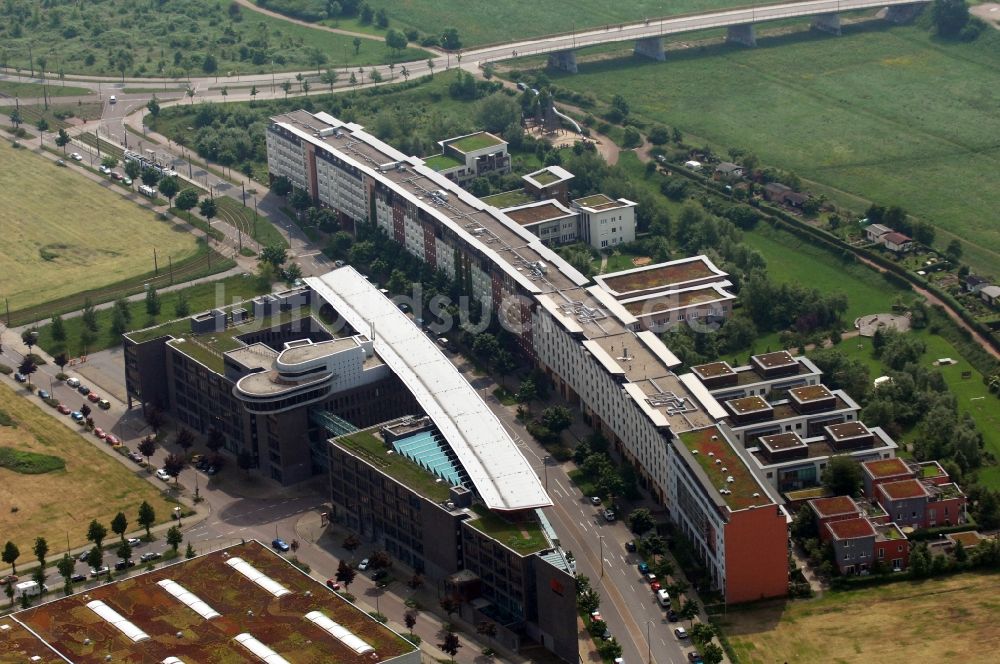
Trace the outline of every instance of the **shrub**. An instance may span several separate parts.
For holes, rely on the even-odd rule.
[[[11,375],[13,372],[13,368],[5,364],[0,364],[0,374],[7,375]]]
[[[21,474],[40,474],[65,469],[65,463],[62,458],[55,456],[42,454],[5,447],[0,447],[0,466]]]

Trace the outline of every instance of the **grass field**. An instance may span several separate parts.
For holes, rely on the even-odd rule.
[[[579,75],[552,75],[557,85],[592,93],[605,102],[620,92],[630,104],[634,116],[679,127],[691,144],[709,143],[724,153],[730,146],[754,151],[764,162],[830,186],[832,196],[838,190],[887,205],[897,204],[963,239],[966,261],[983,273],[1000,264],[1000,225],[984,223],[1000,205],[1000,188],[995,186],[1000,126],[1000,34],[988,29],[973,43],[941,42],[920,26],[888,28],[878,22],[845,27],[842,38],[803,32],[758,40],[758,49],[720,45],[671,53],[664,64],[630,56],[581,64]],[[943,244],[950,238],[938,232]]]
[[[742,664],[766,664],[779,663],[842,664],[871,661],[887,664],[909,664],[913,662],[989,662],[1000,646],[1000,633],[995,626],[995,618],[1000,607],[1000,574],[970,574],[912,583],[902,582],[846,593],[828,593],[820,599],[757,605],[742,611],[730,611],[722,620],[723,627]]]
[[[462,3],[437,0],[375,0],[369,3],[376,9],[385,8],[389,14],[390,26],[413,27],[427,34],[439,34],[444,26],[452,26],[458,29],[463,48],[482,44],[503,42],[521,38],[593,28],[630,21],[760,3],[735,0],[672,0],[668,3],[661,0],[631,0],[619,3],[610,3],[597,0],[574,0],[571,12],[562,11],[563,7],[540,3],[530,3],[519,0],[470,0]],[[349,22],[342,22],[343,27],[351,29]]]
[[[242,74],[305,69],[323,66],[367,65],[388,62],[391,54],[385,44],[367,39],[356,55],[352,37],[294,24],[237,7],[233,12],[229,0],[172,0],[168,3],[138,3],[127,0],[108,0],[98,3],[75,3],[72,8],[63,3],[41,4],[30,15],[39,17],[36,23],[18,17],[19,5],[0,6],[0,38],[8,66],[27,70],[29,62],[28,42],[33,42],[33,54],[37,69],[42,58],[48,71],[64,70],[67,74],[91,74],[162,77],[170,79],[237,72]],[[396,61],[426,59],[430,53],[412,47],[396,57]],[[208,56],[214,57],[215,67],[206,64]],[[320,62],[315,53],[321,53],[325,61]]]
[[[179,262],[196,254],[197,244],[193,236],[169,223],[157,221],[152,213],[70,170],[62,168],[24,149],[15,149],[5,142],[0,143],[0,214],[0,230],[9,249],[0,256],[0,294],[7,298],[11,310],[22,309],[84,290],[116,282],[152,268],[152,254],[155,247],[162,262],[169,257]]]
[[[39,474],[22,474],[0,467],[0,529],[4,539],[13,541],[21,551],[20,564],[32,560],[31,550],[36,537],[45,537],[52,549],[62,551],[68,537],[73,548],[86,544],[86,525],[94,518],[107,525],[118,511],[124,511],[134,529],[139,504],[145,499],[153,506],[160,520],[168,518],[171,506],[156,488],[140,478],[138,467],[128,468],[72,430],[57,423],[35,403],[40,403],[36,398],[19,396],[5,385],[0,385],[0,403],[17,424],[16,428],[0,427],[0,447],[59,457],[65,461],[65,469]]]
[[[254,279],[241,275],[229,277],[216,282],[199,284],[180,290],[160,293],[161,311],[158,316],[150,317],[145,309],[145,299],[130,303],[129,309],[132,316],[128,329],[141,329],[178,317],[175,308],[182,292],[186,295],[191,314],[226,305],[261,294]],[[83,329],[82,317],[64,318],[66,340],[60,343],[52,337],[51,323],[39,327],[38,345],[51,355],[64,350],[72,357],[80,356],[83,352],[80,336]],[[111,332],[112,309],[96,311],[98,326],[97,341],[86,351],[94,352],[119,345],[122,337]]]
[[[50,82],[47,86],[35,83],[26,83],[10,81],[0,81],[0,96],[28,98],[43,98],[44,87],[48,87],[47,94],[51,97],[86,95],[94,94],[90,89],[86,88],[62,85],[59,81]]]
[[[910,333],[916,335],[925,342],[927,350],[918,362],[929,369],[935,360],[948,357],[958,361],[954,364],[937,367],[957,402],[960,414],[969,413],[983,436],[985,448],[1000,460],[1000,406],[996,396],[989,393],[983,382],[983,375],[965,359],[953,345],[942,337],[931,334],[925,330],[917,330]],[[848,356],[863,362],[869,369],[870,375],[873,379],[886,373],[886,368],[873,354],[870,339],[847,339],[838,346],[838,350]],[[980,483],[993,488],[1000,488],[1000,466],[988,466],[979,471],[978,478]],[[967,372],[972,375],[964,380],[962,375]]]

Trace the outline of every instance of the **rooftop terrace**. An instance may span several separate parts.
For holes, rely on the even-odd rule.
[[[880,489],[892,500],[902,500],[927,496],[927,491],[923,484],[918,480],[914,479],[907,479],[898,481],[884,483],[880,485]]]
[[[904,460],[896,457],[888,459],[868,461],[862,465],[874,479],[897,476],[911,473],[911,470]]]
[[[476,514],[475,518],[469,520],[468,524],[493,538],[521,555],[527,555],[550,547],[551,545],[545,537],[540,524],[533,511],[522,512],[517,515],[504,516],[490,511],[483,506],[475,503],[470,509]]]
[[[550,201],[535,204],[531,204],[521,207],[517,207],[503,210],[505,214],[512,219],[523,226],[530,225],[573,215],[575,214]]]
[[[847,496],[836,496],[832,497],[819,498],[809,501],[814,510],[821,518],[825,518],[849,514],[857,514],[859,510],[858,506],[853,499]]]
[[[859,517],[860,518],[829,522],[825,525],[833,535],[839,540],[853,539],[864,537],[874,537],[876,533],[875,529],[867,519]]]
[[[706,286],[697,288],[675,291],[623,302],[623,306],[632,314],[640,317],[653,315],[657,313],[679,309],[715,301],[735,299],[735,297],[727,293],[721,293],[712,286]]]
[[[707,477],[715,493],[734,511],[754,506],[770,505],[772,502],[753,476],[750,471],[716,426],[682,433],[679,437],[681,442],[692,454]],[[724,494],[719,491],[726,490],[729,492]]]
[[[479,132],[455,139],[448,139],[443,143],[464,153],[472,152],[489,147],[503,145],[506,143],[502,139],[487,132]]]
[[[173,655],[184,662],[203,664],[224,664],[259,661],[234,640],[238,634],[248,633],[291,662],[360,664],[372,662],[371,654],[361,654],[304,617],[316,610],[343,627],[373,649],[382,662],[416,650],[407,641],[297,569],[259,543],[252,541],[102,586],[20,612],[17,617],[67,659],[78,664],[95,664],[106,661],[149,664]],[[86,606],[95,599],[103,602],[150,637],[136,642]],[[237,556],[290,592],[278,598],[225,563]],[[217,618],[205,618],[156,583],[164,578],[174,581],[220,614]],[[3,661],[29,661],[3,658]]]
[[[427,167],[439,172],[466,165],[462,161],[450,155],[442,153],[425,157],[424,161]]]
[[[501,209],[527,204],[535,200],[535,199],[520,189],[500,193],[485,197],[480,199],[485,203]]]
[[[420,495],[435,503],[443,503],[448,500],[450,485],[413,461],[400,454],[390,453],[391,449],[387,447],[378,432],[379,427],[372,428],[337,438],[334,442],[344,449],[371,464],[379,470]]]
[[[728,275],[715,267],[705,256],[697,256],[674,261],[656,264],[605,275],[594,278],[608,290],[615,294],[620,295],[651,289],[669,290],[693,281],[715,278],[722,280]]]
[[[627,207],[624,203],[611,198],[604,194],[599,193],[573,200],[574,204],[582,208],[586,208],[597,211],[601,211],[621,207]]]

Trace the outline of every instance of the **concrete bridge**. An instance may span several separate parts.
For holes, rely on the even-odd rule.
[[[575,51],[581,48],[609,43],[635,41],[635,54],[658,60],[665,60],[663,38],[670,35],[709,29],[728,28],[727,41],[753,47],[756,43],[754,27],[757,23],[809,16],[813,17],[813,26],[817,29],[840,35],[840,13],[877,8],[887,8],[886,21],[901,23],[912,19],[929,0],[808,0],[800,2],[790,2],[741,8],[651,20],[636,23],[608,25],[600,28],[548,36],[535,39],[478,48],[464,52],[461,57],[467,62],[481,63],[531,55],[548,54],[549,66],[574,73],[577,69]]]

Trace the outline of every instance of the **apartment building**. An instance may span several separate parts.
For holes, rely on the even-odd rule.
[[[572,200],[572,207],[578,211],[579,219],[580,240],[599,250],[609,249],[621,244],[629,243],[635,241],[635,210],[637,203],[623,198],[613,199],[604,194],[596,194],[586,197]]]
[[[772,392],[781,393],[792,388],[820,384],[822,372],[806,356],[792,356],[787,350],[751,356],[748,365],[733,367],[727,362],[720,361],[694,366],[690,369],[717,400],[721,401],[752,396],[768,397]]]
[[[728,415],[724,421],[731,431],[737,443],[749,448],[755,446],[759,438],[782,433],[796,433],[806,438],[823,434],[828,426],[856,422],[861,407],[842,390],[830,390],[821,384],[791,388],[787,392],[788,398],[770,402],[758,395],[725,400],[722,404]],[[846,438],[853,430],[837,427],[830,434],[834,442],[845,448],[849,446]],[[857,435],[867,435],[858,430]]]
[[[275,117],[268,131],[272,141],[283,141],[288,134],[295,136],[278,153],[329,154],[325,161],[345,164],[363,175],[352,186],[350,200],[365,198],[364,214],[351,220],[372,225],[432,267],[442,269],[491,314],[498,316],[567,400],[578,406],[586,420],[610,440],[625,461],[634,466],[642,484],[679,519],[681,512],[668,493],[671,458],[680,453],[671,443],[682,432],[708,427],[727,414],[694,375],[677,375],[678,359],[603,287],[592,285],[533,234],[492,205],[475,198],[417,158],[405,156],[365,132],[360,126],[342,122],[328,115],[299,111]],[[338,190],[318,188],[311,191],[321,203],[343,214],[349,214]],[[787,575],[787,561],[765,556],[770,575]],[[286,159],[269,160],[271,177],[283,176]],[[788,535],[775,529],[768,534],[781,539],[774,547],[784,549]],[[624,216],[633,206],[623,203],[607,209],[609,221],[612,209]],[[768,583],[766,593],[783,594],[786,588]],[[741,556],[746,554],[739,547],[725,550],[725,555]],[[599,202],[585,200],[595,212],[601,212]],[[717,578],[718,587],[728,587],[724,573]],[[760,593],[727,594],[758,597]]]
[[[924,528],[965,524],[967,497],[937,461],[915,462],[895,458],[881,461],[869,461],[861,464],[865,494],[869,499],[878,503],[893,520],[904,526]]]
[[[875,564],[879,563],[894,571],[901,571],[907,567],[910,548],[910,542],[900,527],[875,505],[858,503],[848,496],[835,496],[807,501],[815,517],[820,541],[832,543],[837,566],[841,574],[867,574]]]
[[[466,135],[439,141],[443,152],[426,158],[426,165],[460,186],[464,186],[476,178],[493,173],[505,174],[510,172],[510,159],[507,149],[507,142],[488,132],[477,132]]]

